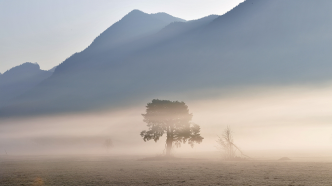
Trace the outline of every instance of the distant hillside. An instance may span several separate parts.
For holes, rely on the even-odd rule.
[[[51,76],[52,72],[48,71],[41,70],[38,64],[34,63],[30,63],[28,62],[15,67],[5,72],[4,74],[0,75],[0,105],[2,106],[6,103],[10,101],[12,99],[24,93],[38,84],[42,81]]]
[[[56,65],[55,67],[54,67],[49,70],[48,71],[53,73],[57,67]]]
[[[89,47],[89,50],[93,50],[97,52],[101,52],[107,50],[109,50],[114,47],[121,44],[132,41],[133,39],[137,39],[144,36],[151,34],[158,31],[167,25],[174,22],[185,22],[185,20],[178,18],[172,16],[165,13],[147,14],[141,11],[137,10],[133,10],[119,21],[114,24],[97,37]]]
[[[101,41],[95,42],[83,52],[74,55],[59,66],[51,77],[35,88],[12,102],[10,106],[1,108],[2,116],[29,115],[37,114],[85,111],[93,109],[112,108],[137,104],[143,105],[151,99],[174,94],[182,95],[181,101],[193,93],[207,89],[222,89],[226,90],[233,87],[240,87],[274,85],[320,83],[332,80],[332,55],[329,49],[331,48],[332,14],[329,7],[332,7],[332,0],[320,0],[316,1],[308,0],[247,0],[224,15],[217,17],[212,16],[193,21],[182,23],[172,23],[157,32],[148,33],[144,36],[112,46]],[[34,111],[25,109],[26,105],[34,105]]]
[[[175,22],[185,22],[185,20],[178,18],[172,16],[165,13],[149,14],[143,12],[138,10],[133,10],[125,16],[120,20],[111,26],[102,33],[93,41],[91,45],[87,47],[84,51],[75,54],[63,62],[57,69],[55,73],[62,73],[65,71],[70,71],[74,70],[79,71],[83,68],[90,68],[91,65],[84,66],[83,64],[90,63],[86,61],[92,56],[95,55],[103,55],[102,53],[108,52],[118,47],[129,43],[152,34],[156,33],[169,24]],[[81,63],[77,66],[76,63]]]

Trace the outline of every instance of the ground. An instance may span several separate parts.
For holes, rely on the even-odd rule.
[[[224,162],[220,160],[196,159],[184,159],[160,160],[133,158],[95,157],[34,157],[16,158],[0,157],[0,186],[13,186],[25,185],[29,186],[54,185],[74,185],[79,186],[84,185],[88,186],[97,185],[287,185],[306,185],[311,186],[328,185],[332,185],[332,162],[306,162],[284,161],[253,161],[231,162]]]

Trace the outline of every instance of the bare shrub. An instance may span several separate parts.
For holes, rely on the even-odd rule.
[[[113,147],[113,143],[111,139],[109,138],[107,138],[104,143],[104,147],[108,150],[106,151],[109,152],[109,149]]]
[[[227,160],[245,160],[249,158],[250,158],[241,151],[239,147],[238,147],[234,144],[233,133],[233,132],[228,125],[227,127],[223,132],[221,136],[218,136],[217,143],[218,144],[217,149],[221,151],[224,159]]]

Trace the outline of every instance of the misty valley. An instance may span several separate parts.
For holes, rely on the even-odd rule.
[[[49,185],[289,185],[332,185],[332,65],[331,61],[332,27],[332,1],[328,0],[245,0],[222,15],[212,15],[192,20],[187,20],[164,13],[146,13],[138,9],[132,10],[97,36],[84,50],[75,53],[49,70],[43,70],[42,65],[35,62],[26,62],[0,73],[0,184],[5,186],[18,185],[36,186]]]

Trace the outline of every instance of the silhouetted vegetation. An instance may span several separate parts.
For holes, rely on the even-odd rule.
[[[221,136],[218,136],[218,141],[217,139],[218,147],[217,147],[223,154],[223,158],[226,160],[245,160],[246,158],[250,158],[241,151],[239,147],[238,147],[234,144],[233,133],[229,126],[227,126],[227,127],[223,132]],[[237,151],[240,155],[241,156],[237,156]]]
[[[109,149],[113,147],[113,143],[111,139],[109,138],[105,140],[104,145],[106,148],[108,152],[109,150]]]
[[[173,143],[176,147],[180,147],[182,143],[188,142],[193,148],[194,143],[201,143],[203,139],[200,135],[200,126],[191,122],[193,115],[189,113],[188,106],[183,102],[164,100],[153,99],[152,102],[147,104],[146,108],[146,114],[142,114],[144,121],[147,125],[149,129],[142,131],[140,135],[142,136],[144,141],[148,141],[153,139],[156,143],[165,132],[167,134],[166,145],[165,143],[166,152],[166,156],[170,156]]]

